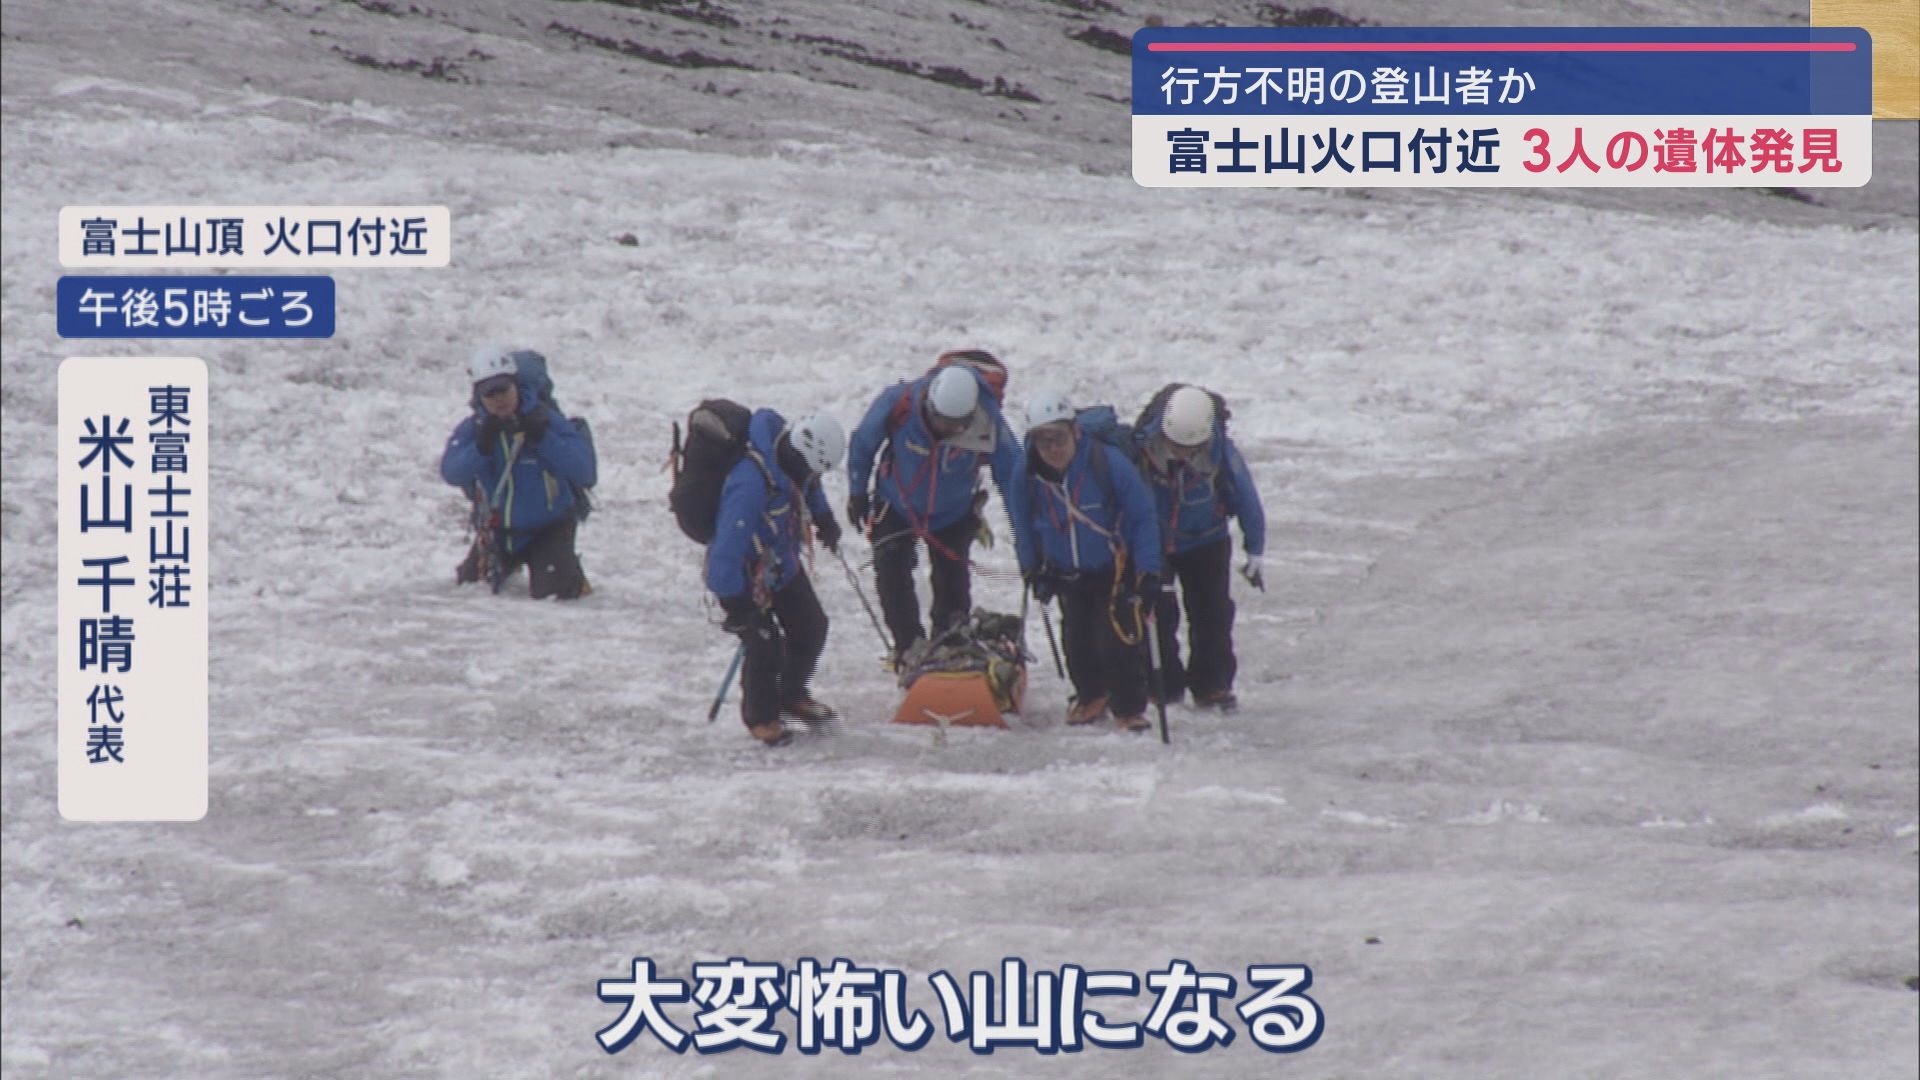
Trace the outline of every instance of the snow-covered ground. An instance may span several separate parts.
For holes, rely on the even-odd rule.
[[[1137,26],[1148,9],[1099,4],[747,5],[8,3],[4,47],[4,727],[4,1056],[8,1078],[962,1074],[986,1076],[1904,1077],[1920,1066],[1917,668],[1920,299],[1910,125],[1883,125],[1876,184],[1861,193],[1581,196],[1142,191],[1122,173],[1124,63],[1066,34]],[[1044,383],[1130,408],[1175,376],[1224,391],[1269,511],[1268,593],[1240,596],[1241,714],[1172,713],[1174,745],[1059,727],[1065,688],[1040,661],[1026,731],[949,735],[884,724],[895,700],[871,626],[837,564],[816,574],[835,629],[817,686],[853,718],[845,735],[770,753],[704,708],[732,650],[700,597],[698,555],[665,513],[667,426],[707,394],[853,418],[881,387],[953,347],[988,347],[1012,366],[1014,403]],[[340,332],[329,342],[192,344],[212,370],[212,800],[205,822],[161,827],[64,824],[54,798],[54,366],[81,349],[54,336],[55,212],[66,203],[447,204],[456,224],[452,269],[340,272]],[[1291,1060],[1237,1042],[1194,1058],[1166,1050],[976,1056],[938,1036],[922,1052],[677,1058],[646,1037],[609,1059],[592,1037],[617,1014],[592,991],[642,955],[682,980],[696,960],[838,957],[909,972],[912,1004],[939,1018],[927,974],[992,969],[1012,954],[1053,969],[1310,963],[1327,1034]],[[600,509],[580,537],[595,595],[569,606],[454,588],[463,506],[433,469],[462,404],[467,347],[496,339],[545,350],[568,408],[591,417],[601,450]],[[1010,80],[1044,100],[1017,104],[800,47],[803,32]],[[757,70],[671,68],[583,43],[582,35],[758,58]],[[1559,12],[1561,22],[1741,22],[1706,3]],[[1447,22],[1556,21],[1553,5],[1475,3]],[[984,555],[983,602],[1016,603],[1006,545]],[[456,82],[349,59],[459,61]],[[1209,16],[1245,24],[1252,7],[1211,4]]]

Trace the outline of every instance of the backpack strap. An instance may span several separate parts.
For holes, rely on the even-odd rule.
[[[770,495],[777,493],[777,483],[774,477],[772,470],[763,456],[751,446],[747,446],[743,458],[752,462],[760,473]]]
[[[1086,524],[1107,541],[1115,557],[1116,589],[1127,552],[1127,546],[1119,527],[1119,519],[1123,509],[1119,506],[1117,490],[1113,482],[1107,444],[1096,444],[1093,448],[1091,468],[1095,478],[1115,516],[1116,527],[1112,530],[1105,530],[1090,520],[1086,520]]]
[[[1099,486],[1106,496],[1109,505],[1117,507],[1117,493],[1112,480],[1111,465],[1107,452],[1108,444],[1096,439],[1090,454],[1092,471]]]
[[[912,383],[904,383],[906,388],[894,402],[888,413],[885,427],[886,439],[876,453],[877,463],[874,470],[881,475],[891,475],[898,465],[897,455],[893,454],[893,441],[910,417],[916,401]],[[916,519],[910,509],[901,508],[901,515],[907,524],[912,537],[927,543],[931,552],[954,562],[969,562],[933,534],[925,519]],[[931,474],[931,482],[937,491],[941,457],[948,449],[936,443],[930,451],[925,467]]]
[[[893,470],[895,462],[893,443],[898,433],[903,429],[911,415],[914,394],[911,383],[902,383],[906,388],[895,400],[889,410],[884,425],[884,438],[876,449],[874,467],[876,474],[889,474]]]
[[[756,565],[749,567],[750,588],[757,606],[765,609],[771,602],[771,593],[766,584],[772,576],[774,552],[766,547],[757,534],[750,539]],[[765,485],[769,501],[778,491],[777,482],[764,456],[749,443],[744,449],[743,460],[751,461],[759,472]],[[773,519],[770,508],[763,502],[762,519],[770,531],[777,532],[777,526]],[[804,520],[804,492],[796,492],[800,504],[789,508]]]
[[[495,484],[488,499],[489,510],[498,510],[501,505],[503,493],[509,484],[513,469],[523,444],[524,436],[516,432],[510,442],[510,448],[504,462],[500,479]]]
[[[913,405],[913,394],[910,384],[908,390],[900,395],[895,401],[889,412],[885,427],[886,433],[889,439],[905,426],[910,416]]]
[[[1076,522],[1085,526],[1107,542],[1118,558],[1125,549],[1125,543],[1118,531],[1108,529],[1094,521],[1074,504],[1072,492],[1066,488],[1064,475],[1060,483],[1069,529]],[[1105,459],[1106,445],[1096,440],[1090,450],[1090,466],[1097,487],[1105,494],[1108,504],[1118,512],[1117,494],[1112,482],[1110,462]],[[1040,484],[1030,487],[1028,510],[1030,514],[1037,510],[1040,497]]]

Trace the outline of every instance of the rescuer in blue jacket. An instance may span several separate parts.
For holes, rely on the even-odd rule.
[[[852,435],[849,453],[849,519],[857,529],[871,524],[876,589],[896,660],[926,635],[913,578],[919,542],[928,547],[932,593],[930,617],[936,634],[969,616],[972,608],[969,552],[981,528],[979,514],[986,492],[975,490],[984,464],[1003,495],[1020,450],[1002,414],[999,398],[1005,387],[1005,368],[989,354],[974,349],[945,354],[930,374],[889,388],[877,397]]]
[[[723,628],[739,636],[744,649],[741,672],[743,721],[754,736],[772,747],[790,741],[784,719],[790,717],[817,731],[835,731],[839,718],[833,710],[812,698],[809,687],[827,638],[830,622],[819,602],[803,561],[812,523],[825,547],[837,552],[840,535],[820,483],[820,476],[840,463],[847,443],[839,421],[816,413],[790,426],[778,412],[764,408],[753,413],[748,430],[748,451],[726,476],[721,493],[714,537],[706,553],[706,584],[728,616]]]
[[[492,564],[495,583],[523,563],[528,567],[530,596],[576,599],[588,589],[575,547],[577,485],[591,488],[597,479],[594,449],[569,420],[547,404],[520,375],[513,351],[486,347],[469,360],[473,413],[461,421],[447,442],[440,465],[443,480],[468,492],[475,502],[480,538],[473,555],[457,570],[457,581],[478,580],[482,558]]]
[[[1028,405],[1027,449],[1014,472],[1007,496],[1020,566],[1036,599],[1043,604],[1058,596],[1062,611],[1062,648],[1076,695],[1067,717],[1070,724],[1091,724],[1111,711],[1118,729],[1146,731],[1147,680],[1143,603],[1158,593],[1162,553],[1149,489],[1123,451],[1079,431],[1075,411],[1062,395],[1040,394]]]
[[[1233,688],[1237,667],[1232,635],[1236,609],[1231,593],[1232,549],[1229,522],[1238,519],[1247,559],[1240,571],[1250,585],[1264,590],[1265,511],[1242,456],[1225,431],[1225,404],[1208,390],[1183,384],[1171,384],[1154,396],[1134,427],[1142,473],[1156,499],[1156,517],[1166,557],[1166,589],[1156,597],[1155,622],[1162,660],[1162,688],[1170,704],[1190,690],[1196,705],[1232,712],[1238,705]],[[1191,652],[1183,661],[1179,646],[1181,606],[1187,615]],[[1176,597],[1171,588],[1176,579],[1181,593]]]

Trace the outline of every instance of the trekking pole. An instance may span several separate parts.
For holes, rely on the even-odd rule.
[[[742,641],[736,650],[709,711],[707,719],[710,724],[715,721],[743,661],[746,643]]]
[[[839,550],[833,550],[832,554],[842,566],[850,583],[860,600],[877,634],[881,639],[884,650],[891,654],[892,644],[878,617],[866,596],[849,562]]]

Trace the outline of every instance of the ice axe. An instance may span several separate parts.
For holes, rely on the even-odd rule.
[[[1158,633],[1156,604],[1149,609],[1145,623],[1145,631],[1148,638],[1149,657],[1150,661],[1149,678],[1156,706],[1160,738],[1163,744],[1170,744],[1166,703],[1165,676]]]
[[[1040,607],[1043,625],[1058,678],[1066,678],[1066,674],[1050,616],[1048,603],[1042,603]]]
[[[715,721],[743,661],[746,643],[742,641],[735,652],[708,713],[707,721],[711,723]]]

